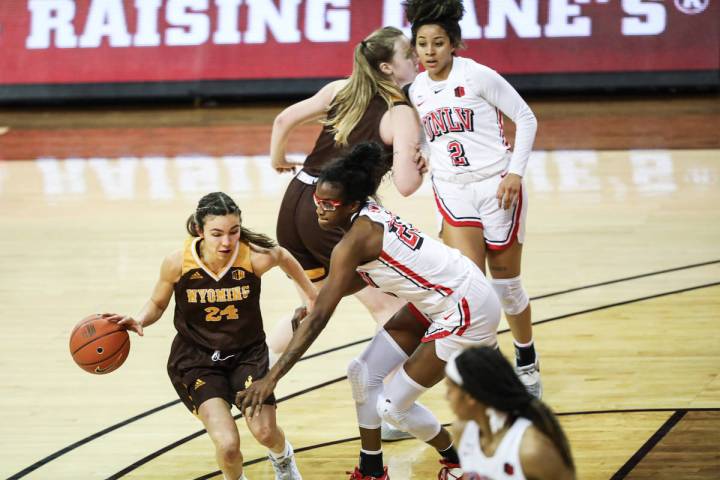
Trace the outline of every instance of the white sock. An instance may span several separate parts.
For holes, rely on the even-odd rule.
[[[277,460],[278,459],[285,458],[293,454],[293,450],[291,445],[287,439],[286,438],[285,445],[282,451],[278,453],[274,452],[271,450],[269,450],[270,455],[275,459]]]

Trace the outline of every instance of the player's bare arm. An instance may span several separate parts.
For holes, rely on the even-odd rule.
[[[264,248],[250,243],[251,253],[251,261],[254,272],[257,276],[261,276],[273,267],[278,266],[292,279],[296,282],[308,299],[311,307],[317,296],[317,290],[307,276],[298,261],[285,248],[278,246],[271,248]]]
[[[282,111],[274,120],[271,136],[270,149],[271,166],[279,173],[293,170],[301,164],[290,162],[286,158],[286,145],[289,135],[293,128],[302,124],[319,120],[325,117],[328,108],[340,85],[344,84],[345,80],[337,80],[326,85],[311,97],[294,104]]]
[[[412,107],[405,105],[397,105],[388,111],[382,121],[380,127],[381,136],[385,142],[393,145],[392,179],[399,193],[404,196],[408,196],[415,192],[422,184],[424,164],[419,162],[418,151],[421,132],[417,113]]]
[[[143,328],[155,323],[162,315],[166,309],[174,292],[174,287],[181,275],[183,251],[179,250],[167,256],[163,261],[160,270],[160,275],[154,287],[150,298],[143,307],[135,318],[125,315],[104,313],[103,316],[109,321],[125,327],[141,336],[143,335]]]
[[[286,350],[265,377],[255,382],[245,390],[237,393],[235,402],[248,419],[261,411],[263,402],[274,390],[277,383],[297,362],[324,329],[342,297],[354,291],[358,286],[357,266],[373,259],[378,257],[380,253],[376,236],[380,236],[379,245],[382,241],[382,233],[377,231],[371,223],[360,218],[335,248],[331,256],[329,274],[327,281],[319,293],[314,308],[299,326]]]

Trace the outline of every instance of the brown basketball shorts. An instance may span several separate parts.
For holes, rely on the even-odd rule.
[[[315,185],[302,182],[294,177],[286,191],[282,201],[277,221],[276,236],[279,244],[286,249],[299,261],[311,281],[318,281],[324,279],[327,275],[329,269],[330,257],[333,249],[343,236],[344,232],[340,229],[324,230],[318,224],[315,204],[312,197],[315,190]]]
[[[253,381],[264,377],[269,369],[268,345],[263,341],[233,354],[221,352],[216,353],[197,346],[176,335],[171,348],[167,366],[168,375],[178,395],[185,405],[192,413],[197,414],[202,403],[210,398],[223,398],[229,405],[234,405],[236,392],[243,390]],[[274,394],[264,400],[264,404],[275,405],[276,401]]]

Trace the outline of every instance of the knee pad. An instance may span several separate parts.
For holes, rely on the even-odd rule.
[[[407,375],[404,369],[400,369],[390,382],[386,385],[383,393],[378,395],[376,406],[378,415],[388,423],[410,434],[423,441],[429,441],[439,433],[441,426],[439,422],[429,410],[415,400],[428,389],[417,383]]]
[[[347,375],[351,388],[352,396],[356,403],[362,403],[367,401],[368,395],[368,373],[367,364],[361,359],[356,358],[351,361],[347,369]]]
[[[523,312],[529,304],[529,299],[523,287],[519,276],[508,279],[491,279],[492,286],[495,291],[506,314],[513,315],[517,315]]]
[[[442,427],[436,417],[425,407],[418,402],[414,402],[408,409],[402,410],[398,408],[390,399],[383,395],[379,395],[377,403],[377,407],[378,413],[382,419],[394,427],[407,432],[424,442],[428,442],[438,435]]]

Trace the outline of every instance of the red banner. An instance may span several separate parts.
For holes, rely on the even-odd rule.
[[[118,82],[320,78],[345,76],[350,72],[352,47],[374,29],[387,24],[407,29],[400,0],[113,0],[1,0],[0,15],[0,84],[60,84]],[[466,14],[461,25],[467,49],[461,54],[508,74],[682,71],[720,70],[720,0],[466,0]]]

